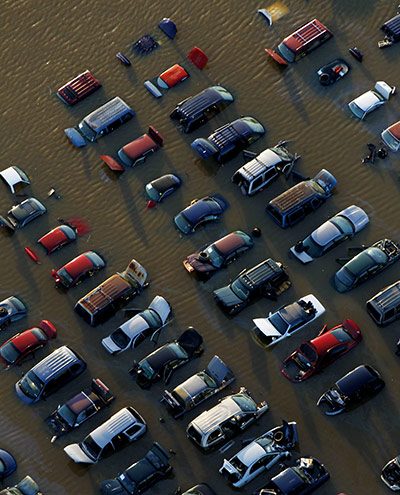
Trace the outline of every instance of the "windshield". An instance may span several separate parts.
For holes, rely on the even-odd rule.
[[[353,337],[343,326],[332,331],[331,334],[341,343],[353,340]]]
[[[96,132],[83,120],[78,126],[80,130],[88,140],[92,142],[95,141],[96,137]]]
[[[0,350],[0,354],[2,358],[6,363],[7,364],[13,364],[18,359],[21,354],[20,352],[12,342],[9,342],[2,346]]]
[[[230,287],[232,291],[237,297],[243,301],[247,300],[247,297],[248,299],[250,293],[248,289],[244,286],[240,280],[239,278],[232,283]]]
[[[77,415],[65,404],[59,408],[57,412],[60,417],[70,426],[74,426]]]
[[[283,319],[279,312],[272,314],[268,319],[269,321],[275,328],[279,333],[284,334],[290,325]]]
[[[217,385],[213,378],[211,377],[206,373],[202,371],[197,374],[204,382],[208,387],[213,388],[217,388]]]
[[[336,274],[337,279],[346,286],[351,287],[351,286],[354,282],[356,278],[354,274],[350,272],[347,267],[343,266]]]
[[[385,142],[392,150],[397,151],[400,144],[400,141],[397,139],[386,129],[381,133],[382,138]]]
[[[318,356],[314,348],[310,345],[306,343],[302,344],[301,343],[299,350],[310,362],[314,362],[317,360],[317,356]]]
[[[159,201],[160,197],[162,194],[157,191],[153,186],[152,184],[147,184],[146,187],[146,192],[152,201],[157,202]]]
[[[119,328],[113,332],[110,336],[111,340],[119,347],[122,349],[128,346],[130,341],[130,340],[127,335],[123,332],[121,328]]]
[[[20,381],[20,387],[24,394],[33,399],[38,397],[44,385],[42,381],[35,375],[33,371],[29,371]]]
[[[310,180],[309,183],[314,191],[319,195],[322,196],[326,196],[327,193],[326,192],[320,184],[314,180]]]
[[[147,360],[143,360],[140,364],[140,369],[145,377],[149,379],[151,379],[153,376],[155,372],[153,368],[152,368]]]
[[[150,309],[147,309],[140,313],[140,317],[141,317],[145,320],[149,327],[153,329],[158,327],[163,324],[158,315],[154,310]]]
[[[364,118],[365,112],[353,101],[349,103],[349,107],[353,114],[360,119]]]
[[[310,234],[306,239],[305,238],[302,245],[304,250],[310,257],[314,258],[318,257],[322,255],[325,249],[318,244],[317,244],[313,238]]]
[[[239,394],[237,395],[232,396],[232,400],[239,406],[242,411],[251,412],[257,411],[257,407],[254,401],[250,397],[240,394]]]
[[[213,266],[219,268],[222,264],[224,260],[223,256],[220,253],[215,245],[209,245],[202,253],[206,253],[208,258]]]
[[[177,226],[182,232],[186,234],[190,233],[193,227],[192,223],[185,217],[183,213],[179,213],[174,219]]]
[[[278,45],[277,49],[279,53],[286,61],[290,63],[294,61],[295,59],[295,54],[290,48],[289,50],[288,46],[283,42]]]
[[[101,449],[98,444],[94,441],[90,435],[88,435],[79,445],[86,454],[93,459],[98,459],[99,456],[101,452]]]
[[[58,275],[61,279],[64,285],[69,286],[73,283],[74,279],[70,275],[65,268],[63,268],[57,272]]]

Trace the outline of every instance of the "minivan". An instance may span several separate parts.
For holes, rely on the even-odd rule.
[[[288,64],[296,61],[332,37],[331,31],[319,21],[314,19],[304,25],[287,37],[280,43],[275,51],[268,49],[264,49],[275,61],[282,65],[288,65]]]
[[[67,346],[62,346],[54,351],[38,363],[19,380],[15,385],[15,389],[18,396],[23,402],[29,404],[38,402],[40,399],[45,398],[82,373],[86,368],[86,363],[79,355]]]
[[[324,203],[326,199],[332,195],[332,190],[338,182],[331,173],[323,169],[312,179],[304,180],[281,194],[269,202],[266,209],[267,212],[280,227],[286,228],[295,224],[301,220],[309,213],[315,210]]]
[[[231,93],[222,86],[213,86],[204,90],[200,93],[192,97],[186,99],[179,103],[170,115],[171,119],[178,120],[182,127],[184,132],[188,133],[198,128],[226,108],[234,99]]]
[[[88,115],[79,123],[77,128],[68,128],[64,130],[65,134],[76,147],[81,147],[86,145],[87,141],[94,142],[100,137],[105,135],[111,132],[124,123],[131,119],[135,114],[133,110],[119,97],[114,97]]]
[[[137,439],[146,432],[147,426],[145,421],[139,413],[131,406],[123,408],[85,437],[82,442],[68,445],[64,449],[65,453],[75,462],[91,464],[96,463],[104,457],[109,455],[121,449],[121,448]]]
[[[137,261],[133,259],[124,271],[116,273],[106,280],[83,297],[77,301],[74,308],[90,325],[94,326],[108,318],[122,306],[135,296],[139,294],[142,288],[146,287],[147,272]]]
[[[384,288],[378,293],[366,302],[366,307],[369,314],[376,323],[383,326],[388,324],[400,318],[400,280]]]

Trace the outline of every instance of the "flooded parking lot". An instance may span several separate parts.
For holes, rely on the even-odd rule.
[[[296,421],[300,440],[294,456],[310,454],[323,461],[332,478],[316,492],[322,495],[388,493],[380,478],[380,470],[388,460],[399,454],[399,358],[393,353],[400,334],[398,322],[380,329],[365,311],[365,301],[400,277],[398,263],[352,291],[341,294],[335,290],[332,279],[339,266],[335,258],[347,256],[347,246],[369,245],[386,237],[400,242],[398,201],[400,161],[394,153],[372,163],[362,163],[371,142],[379,147],[381,130],[400,119],[400,100],[397,94],[362,122],[351,115],[346,104],[381,80],[395,86],[399,84],[400,45],[379,49],[376,43],[384,36],[378,27],[397,12],[395,3],[388,0],[354,0],[350,2],[285,0],[289,12],[270,27],[256,11],[264,6],[254,1],[178,2],[173,7],[160,0],[104,3],[71,1],[67,3],[4,2],[0,15],[3,28],[1,77],[2,169],[15,164],[27,172],[32,183],[14,197],[2,183],[1,214],[15,202],[33,195],[44,203],[49,212],[11,236],[1,231],[0,300],[14,293],[28,304],[28,316],[1,331],[1,342],[47,318],[58,330],[57,338],[20,367],[1,372],[1,447],[10,450],[18,461],[18,471],[6,480],[13,483],[30,473],[45,495],[98,494],[101,481],[114,476],[145,454],[154,440],[176,453],[170,460],[175,476],[153,487],[148,493],[171,494],[179,484],[184,490],[197,483],[208,482],[220,495],[234,493],[219,473],[224,453],[202,454],[186,437],[185,426],[200,412],[217,403],[223,392],[175,422],[159,402],[165,387],[160,382],[142,391],[127,373],[132,364],[154,349],[154,343],[146,341],[137,349],[112,358],[102,347],[101,340],[128,318],[123,310],[97,327],[90,327],[73,309],[76,301],[109,276],[124,269],[133,257],[149,271],[149,287],[127,306],[145,308],[158,293],[172,305],[173,319],[161,332],[159,344],[175,339],[191,324],[204,338],[204,354],[174,373],[169,389],[204,367],[215,353],[220,356],[237,376],[227,393],[246,386],[258,402],[266,399],[271,409],[236,441],[224,455],[229,458],[241,448],[241,440],[254,437],[286,421]],[[207,137],[214,129],[243,115],[259,119],[267,132],[248,149],[258,153],[284,139],[291,152],[301,155],[294,168],[306,177],[313,177],[324,167],[339,181],[327,202],[296,225],[283,231],[264,211],[268,202],[296,182],[281,176],[254,197],[243,196],[230,177],[245,162],[242,154],[220,166],[212,157],[204,161],[189,145],[196,137]],[[313,338],[325,323],[331,328],[347,318],[357,322],[364,339],[354,350],[305,383],[291,384],[279,372],[280,363],[304,340]],[[67,444],[77,442],[119,409],[132,404],[147,421],[148,431],[139,441],[93,466],[74,464],[62,450]],[[270,257],[283,263],[293,284],[277,300],[260,299],[230,319],[215,304],[212,291],[227,284],[244,268],[249,268]],[[13,389],[17,379],[50,351],[61,345],[69,345],[87,361],[87,371],[46,400],[30,406],[21,403]],[[337,212],[355,203],[366,211],[371,222],[354,238],[307,266],[290,256],[289,248]],[[251,337],[252,320],[308,294],[315,294],[327,310],[322,317],[270,350],[262,349]],[[356,410],[337,417],[326,417],[315,405],[320,395],[340,377],[363,362],[378,369],[387,386],[378,396]],[[55,407],[88,386],[92,378],[100,377],[117,397],[110,407],[75,431],[51,444],[51,434],[43,420]],[[199,282],[184,269],[182,259],[202,246],[237,229],[250,233],[255,226],[262,230],[252,249],[206,282]],[[115,132],[84,148],[73,148],[62,131],[114,96],[121,96],[136,113],[132,119]],[[221,84],[234,94],[234,103],[191,135],[182,133],[168,116],[178,102],[214,84]],[[284,37],[316,16],[335,35],[314,52],[283,70],[263,50],[275,47]],[[119,148],[147,131],[151,124],[164,136],[164,146],[137,167],[118,175],[107,168],[99,155],[116,156]],[[217,192],[230,205],[221,218],[187,237],[179,233],[171,219],[192,201]],[[55,289],[50,273],[87,249],[96,251],[107,261],[107,267],[67,292]],[[35,242],[63,219],[82,217],[91,229],[72,244],[47,257]],[[64,106],[56,96],[56,89],[87,68],[103,83],[98,91],[73,107]],[[158,206],[146,209],[145,183],[169,172],[181,177],[182,187]],[[156,100],[142,84],[176,63],[181,63],[191,76]],[[316,71],[323,65],[340,56],[352,66],[345,78],[328,87],[320,86]],[[145,56],[132,53],[132,44],[146,33],[156,38],[161,46]],[[210,59],[201,72],[185,57],[196,44]],[[164,16],[174,20],[179,33],[170,41],[156,26]],[[269,478],[265,473],[238,492],[249,495]],[[23,250],[30,245],[39,256],[42,264],[35,264]],[[357,46],[365,56],[361,63],[349,54],[349,48]],[[124,67],[115,55],[120,51],[130,58],[132,67]],[[46,197],[52,187],[57,193]]]

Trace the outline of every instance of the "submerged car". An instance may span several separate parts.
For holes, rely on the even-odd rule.
[[[199,404],[228,386],[235,380],[235,376],[228,366],[216,355],[215,355],[208,364],[206,369],[199,372],[192,376],[176,387],[170,392],[166,389],[161,400],[175,419],[182,416],[186,412],[194,408]]]
[[[10,487],[5,488],[0,491],[0,495],[42,495],[42,492],[40,492],[38,484],[35,482],[31,476],[27,475],[17,484]]]
[[[325,312],[325,308],[314,295],[310,294],[292,303],[282,307],[274,313],[270,313],[267,318],[259,318],[253,319],[255,326],[252,331],[255,338],[258,343],[267,348],[294,334],[306,325],[313,321]]]
[[[194,486],[184,492],[178,491],[176,495],[217,495],[215,491],[206,483],[202,483]]]
[[[177,105],[170,115],[170,119],[178,120],[185,133],[191,132],[207,122],[230,104],[234,99],[233,95],[225,88],[221,86],[213,86],[204,90],[200,93],[192,97],[190,97],[177,104]]]
[[[332,37],[331,31],[317,19],[313,19],[302,26],[282,41],[278,46],[275,51],[268,49],[264,49],[275,61],[282,65],[288,66],[287,65],[296,61]]]
[[[33,220],[47,212],[46,207],[39,201],[35,198],[31,197],[12,207],[5,216],[0,216],[0,227],[2,227],[14,231],[23,227]]]
[[[207,139],[203,138],[197,138],[191,143],[191,147],[194,149],[204,158],[215,155],[218,163],[222,163],[236,156],[241,151],[258,139],[265,133],[264,127],[254,117],[242,117],[219,128],[212,133]]]
[[[377,81],[374,90],[370,90],[353,100],[348,104],[350,111],[358,118],[362,120],[364,119],[366,115],[379,107],[385,103],[389,98],[393,94],[395,94],[396,88],[390,86],[383,81]]]
[[[400,147],[400,121],[399,121],[384,129],[381,134],[381,137],[386,145],[388,146],[391,151],[395,152],[399,151]]]
[[[302,457],[296,460],[295,465],[291,467],[283,467],[280,473],[272,478],[267,485],[254,495],[306,495],[312,492],[322,484],[329,479],[330,475],[324,465],[317,459],[313,457]]]
[[[153,299],[148,308],[142,311],[138,310],[138,314],[135,315],[127,321],[122,324],[107,337],[102,340],[103,347],[112,355],[118,354],[130,348],[135,349],[145,338],[150,336],[152,341],[157,336],[165,324],[171,312],[171,308],[169,304],[163,297],[158,295]]]
[[[262,190],[271,182],[278,177],[280,171],[286,173],[286,167],[290,167],[299,157],[296,153],[294,157],[281,142],[273,147],[265,150],[259,154],[251,153],[247,151],[246,155],[254,155],[252,159],[236,171],[232,177],[232,182],[238,185],[243,194],[251,196]]]
[[[334,216],[322,224],[303,240],[298,242],[290,248],[291,253],[304,264],[308,263],[321,256],[346,240],[350,239],[369,223],[369,217],[359,206],[351,205],[338,213]]]
[[[389,461],[383,468],[381,472],[381,478],[384,483],[393,491],[400,491],[400,454]]]
[[[43,246],[46,251],[48,255],[52,253],[66,245],[76,240],[78,236],[77,229],[74,225],[70,224],[64,224],[58,226],[50,231],[36,241]]]
[[[196,199],[191,202],[191,204],[174,217],[174,222],[179,231],[186,235],[194,232],[198,228],[208,222],[217,220],[224,212],[227,206],[225,200],[218,196],[208,196],[200,199]]]
[[[317,70],[317,74],[319,77],[319,81],[321,85],[326,86],[332,84],[340,79],[346,75],[350,70],[350,66],[347,62],[342,59],[335,59]]]
[[[99,461],[105,457],[121,449],[128,444],[136,440],[146,432],[147,428],[147,424],[140,414],[131,406],[123,408],[85,437],[82,442],[68,445],[64,449],[65,453],[75,462],[80,463],[93,464]]]
[[[0,449],[0,481],[1,481],[6,477],[11,474],[16,470],[17,466],[17,464],[14,457],[7,451],[3,449]]]
[[[42,320],[37,326],[15,335],[0,346],[0,361],[8,367],[21,364],[21,362],[37,350],[46,345],[49,340],[55,338],[57,333],[56,329],[50,321],[46,320]]]
[[[243,431],[260,418],[263,414],[269,410],[267,402],[263,401],[258,405],[245,387],[241,387],[238,393],[225,397],[214,407],[202,413],[190,422],[186,430],[187,435],[196,445],[205,450],[214,448],[226,442]]]
[[[159,98],[169,89],[173,87],[177,84],[187,79],[189,75],[185,68],[178,64],[175,64],[166,70],[162,73],[156,78],[152,80],[145,81],[144,85],[146,88],[154,97]]]
[[[172,473],[173,469],[168,462],[170,456],[162,446],[158,442],[154,442],[151,448],[143,458],[137,461],[117,476],[115,479],[107,480],[101,483],[101,495],[138,495],[143,493],[149,488],[161,480],[167,477]]]
[[[247,484],[264,471],[268,470],[282,459],[290,457],[292,449],[298,441],[298,436],[296,422],[289,422],[283,421],[282,425],[274,428],[268,431],[254,440],[232,457],[228,462],[225,458],[222,466],[219,471],[235,488],[240,488]]]
[[[184,266],[189,273],[194,272],[207,276],[233,261],[243,253],[252,247],[254,243],[251,237],[246,233],[242,231],[235,231],[204,247],[199,251],[189,255],[183,262]]]
[[[158,203],[171,194],[180,187],[181,183],[181,179],[177,176],[173,174],[166,174],[146,184],[145,191],[150,200],[154,202],[154,203]]]
[[[62,346],[52,352],[38,363],[19,379],[15,385],[15,390],[17,395],[24,403],[29,404],[35,403],[42,399],[46,398],[67,383],[78,376],[85,370],[87,365],[79,355],[67,346]]]
[[[277,262],[270,258],[249,269],[245,269],[227,286],[217,289],[213,293],[218,305],[229,315],[235,315],[243,309],[258,296],[268,297],[274,299],[284,291],[289,288],[291,284],[288,275],[280,262]]]
[[[136,381],[141,388],[149,388],[153,382],[163,379],[164,383],[168,383],[174,371],[188,362],[193,359],[200,356],[203,351],[201,346],[203,342],[203,337],[192,327],[189,328],[183,332],[179,338],[172,342],[167,343],[160,347],[144,358],[138,363],[134,361],[130,374],[135,375]]]
[[[310,341],[304,341],[300,345],[290,356],[285,359],[281,366],[281,371],[286,378],[293,382],[300,382],[309,378],[349,351],[359,343],[362,339],[361,331],[356,323],[349,319],[345,319],[342,324],[336,326],[329,330],[326,324],[316,337]]]
[[[67,289],[68,289],[82,282],[85,278],[93,276],[96,272],[105,267],[105,263],[98,253],[92,251],[88,251],[81,254],[69,262],[58,270],[52,270],[51,275],[57,286],[62,286]]]
[[[78,427],[84,422],[92,417],[105,407],[111,404],[115,397],[111,394],[110,389],[98,378],[92,380],[90,387],[86,388],[63,404],[58,406],[45,420],[46,424],[50,427],[54,434],[51,440],[53,442],[58,438]]]
[[[11,296],[0,302],[0,329],[3,329],[11,323],[20,319],[26,316],[27,310],[25,305],[17,296]]]
[[[67,105],[71,106],[77,103],[101,87],[101,83],[91,74],[89,70],[87,70],[80,74],[68,82],[57,90],[57,96]]]
[[[371,246],[363,250],[340,268],[336,273],[334,277],[335,288],[340,292],[345,292],[359,285],[363,282],[371,278],[395,262],[400,258],[400,244],[394,241],[387,239],[383,239],[375,243]]]
[[[0,172],[0,176],[3,181],[8,185],[13,195],[16,191],[15,186],[22,184],[30,184],[29,178],[25,172],[20,168],[15,166],[12,166],[7,168]]]
[[[348,373],[334,384],[331,388],[320,397],[317,402],[317,406],[323,405],[326,406],[325,411],[325,415],[336,415],[349,410],[355,407],[369,399],[378,393],[386,385],[378,372],[372,366],[365,364],[357,367]]]

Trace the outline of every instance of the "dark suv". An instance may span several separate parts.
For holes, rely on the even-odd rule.
[[[247,270],[243,270],[229,285],[221,288],[214,291],[214,297],[223,310],[230,315],[236,314],[247,306],[251,300],[257,295],[267,297],[274,299],[291,285],[288,275],[283,268],[281,263],[269,258],[252,268]]]

